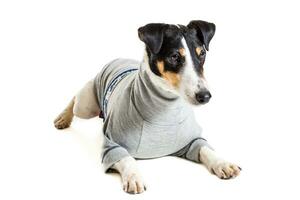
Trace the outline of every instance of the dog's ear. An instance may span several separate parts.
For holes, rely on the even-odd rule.
[[[138,31],[138,35],[141,41],[143,41],[148,49],[154,54],[156,54],[160,51],[163,41],[164,35],[164,31],[166,27],[166,24],[160,23],[151,23],[139,28]]]
[[[214,36],[216,27],[215,24],[204,21],[199,20],[196,20],[192,21],[186,26],[191,29],[195,29],[196,30],[198,39],[203,43],[207,51],[208,49],[209,51],[209,44],[213,36]]]

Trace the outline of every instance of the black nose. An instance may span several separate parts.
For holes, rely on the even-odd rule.
[[[197,101],[202,104],[208,103],[211,97],[211,95],[209,91],[201,91],[195,94],[195,96]]]

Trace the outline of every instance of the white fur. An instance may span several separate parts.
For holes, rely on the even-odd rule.
[[[75,116],[84,119],[89,119],[98,116],[100,112],[100,109],[98,105],[94,91],[94,82],[95,81],[91,80],[87,83],[86,83],[84,87],[79,91],[75,97],[73,112]]]
[[[216,175],[220,178],[224,179],[233,178],[239,175],[241,168],[240,168],[236,165],[226,161],[218,156],[217,156],[215,152],[209,148],[205,146],[203,147],[202,147],[199,153],[200,160],[208,169],[208,170]]]
[[[124,191],[129,193],[133,193],[135,194],[144,192],[146,189],[146,187],[142,178],[138,170],[137,165],[135,159],[130,156],[129,156],[122,159],[118,162],[113,165],[112,168],[116,170],[120,173],[122,179],[123,187]]]
[[[181,95],[189,102],[193,104],[198,104],[197,100],[195,98],[195,94],[202,90],[208,89],[207,84],[204,78],[198,76],[195,70],[195,68],[192,59],[191,54],[187,45],[185,38],[183,37],[181,42],[185,50],[185,64],[184,69],[181,76],[181,83],[179,89]]]

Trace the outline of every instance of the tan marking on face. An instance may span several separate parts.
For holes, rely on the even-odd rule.
[[[201,47],[197,47],[195,50],[198,56],[199,56],[202,50]]]
[[[162,61],[157,61],[157,63],[158,69],[163,78],[169,82],[173,87],[178,88],[179,86],[180,81],[181,79],[179,75],[179,74],[173,72],[169,72],[164,70],[164,62]]]
[[[180,48],[179,51],[179,52],[181,56],[185,56],[185,49],[184,48]]]

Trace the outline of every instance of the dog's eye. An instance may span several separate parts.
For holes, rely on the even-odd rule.
[[[206,54],[205,50],[201,50],[200,55],[200,56],[204,56]]]
[[[180,62],[180,55],[177,53],[173,54],[171,56],[171,60],[174,64],[175,63],[178,62],[176,63]]]
[[[200,47],[196,47],[195,52],[196,50],[196,55],[197,53],[198,57],[202,57],[206,55],[206,53],[205,49]]]

